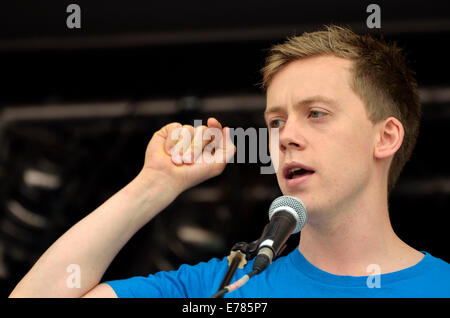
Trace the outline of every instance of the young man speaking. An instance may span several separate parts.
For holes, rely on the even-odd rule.
[[[411,71],[406,67],[403,54],[397,47],[367,36],[360,36],[345,28],[331,26],[321,31],[302,34],[272,48],[262,71],[267,100],[265,116],[268,127],[279,129],[279,149],[271,149],[271,156],[278,156],[277,180],[283,194],[297,197],[303,201],[308,211],[308,222],[302,231],[299,247],[273,262],[266,270],[226,297],[450,297],[450,265],[426,252],[420,252],[403,242],[394,232],[389,220],[388,197],[405,163],[409,159],[417,138],[421,114],[416,82]],[[230,142],[228,127],[223,128],[216,119],[210,117],[206,127],[183,126],[193,134],[219,128],[223,138],[215,138],[216,153],[222,153],[224,161],[208,162],[191,160],[209,146],[208,142],[194,143],[189,147],[182,147],[180,156],[172,156],[172,149],[183,141],[169,138],[181,124],[170,123],[154,134],[147,148],[144,166],[136,178],[102,205],[70,229],[49,248],[12,292],[11,297],[208,297],[216,292],[227,269],[227,258],[215,259],[192,266],[183,265],[176,271],[160,272],[153,275],[100,283],[103,274],[118,252],[137,231],[172,202],[183,191],[221,173],[236,149]],[[70,264],[78,264],[82,271],[80,288],[68,288],[66,267]],[[380,275],[377,287],[368,283],[368,269],[375,265]],[[245,268],[237,270],[233,281],[252,271],[251,261]]]

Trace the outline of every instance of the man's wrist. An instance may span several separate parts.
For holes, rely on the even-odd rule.
[[[182,191],[163,174],[155,171],[143,170],[130,182],[130,190],[136,197],[141,199],[143,205],[144,203],[145,210],[151,209],[152,211],[155,205],[164,208],[177,198]]]

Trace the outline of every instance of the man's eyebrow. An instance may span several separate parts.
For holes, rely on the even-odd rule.
[[[279,106],[275,106],[267,108],[264,112],[264,118],[267,118],[268,115],[272,113],[284,112],[285,111],[283,107]]]
[[[338,102],[333,99],[322,95],[316,95],[301,100],[295,103],[295,107],[303,106],[318,102],[327,104],[331,106],[337,106]],[[285,112],[285,108],[282,106],[269,106],[264,112],[264,118],[267,118],[268,115],[272,113],[283,112]]]

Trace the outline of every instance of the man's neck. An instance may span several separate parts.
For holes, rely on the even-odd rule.
[[[363,204],[355,204],[349,210],[326,221],[316,222],[309,222],[302,231],[299,250],[308,261],[315,266],[327,272],[337,275],[366,276],[371,274],[367,267],[372,264],[378,264],[382,274],[397,271],[415,265],[423,258],[423,254],[404,243],[393,231],[389,218],[387,201],[383,204],[374,204],[372,197]]]

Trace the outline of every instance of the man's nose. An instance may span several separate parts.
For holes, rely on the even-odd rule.
[[[287,149],[294,150],[300,150],[305,148],[306,142],[304,137],[301,133],[301,130],[298,123],[294,120],[287,120],[285,124],[279,133],[280,144],[280,150],[284,153]]]

